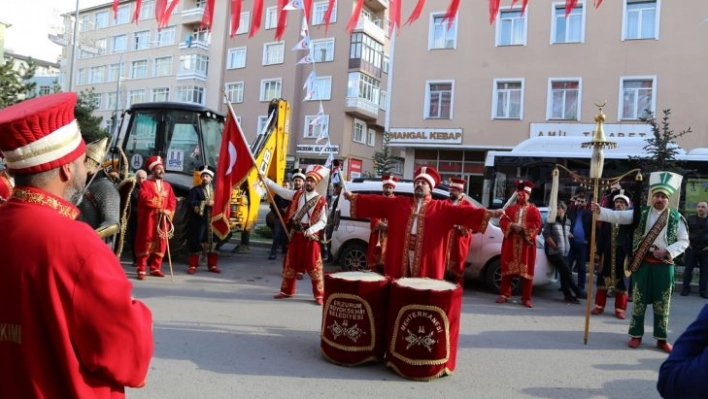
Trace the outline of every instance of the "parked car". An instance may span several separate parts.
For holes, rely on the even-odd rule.
[[[344,270],[359,270],[366,267],[368,242],[370,231],[368,219],[355,219],[350,216],[350,201],[342,200],[340,207],[339,225],[331,236],[331,252]],[[480,233],[474,233],[465,269],[465,277],[484,281],[486,285],[491,291],[498,292],[501,281],[500,258],[503,236],[497,220],[492,220],[484,234]],[[536,240],[537,257],[534,280],[534,285],[544,285],[554,283],[558,280],[556,272],[548,262],[544,250],[544,242],[540,236]],[[381,180],[365,180],[364,181],[348,182],[346,186],[348,190],[354,193],[371,194],[381,194]],[[413,196],[413,182],[399,182],[393,192],[398,196]],[[449,193],[445,187],[433,189],[432,195],[434,199],[444,200],[449,198]],[[517,292],[521,289],[516,279],[513,283],[513,292]],[[483,207],[476,200],[466,197],[470,201],[476,206]]]

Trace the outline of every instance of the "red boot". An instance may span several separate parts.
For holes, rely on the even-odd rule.
[[[628,295],[625,293],[618,293],[618,291],[615,295],[615,314],[618,319],[625,319],[625,314],[627,306],[628,299]]]
[[[216,253],[209,253],[207,257],[207,260],[208,270],[213,273],[221,273],[221,270],[217,267],[218,259],[218,254]]]
[[[607,292],[606,290],[598,289],[596,293],[595,304],[595,306],[591,313],[595,315],[598,315],[604,312],[604,309],[606,304],[607,296]]]
[[[189,265],[187,272],[190,275],[195,273],[199,265],[199,255],[198,253],[196,254],[190,254],[188,259]]]

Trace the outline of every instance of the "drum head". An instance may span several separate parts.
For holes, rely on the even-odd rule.
[[[429,290],[438,291],[455,290],[458,285],[442,280],[438,280],[426,278],[401,278],[403,279],[396,280],[395,283],[396,284],[403,287],[407,287],[420,290]]]
[[[386,277],[374,272],[358,271],[349,271],[345,272],[333,273],[329,277],[339,279],[350,281],[381,281],[386,280]]]

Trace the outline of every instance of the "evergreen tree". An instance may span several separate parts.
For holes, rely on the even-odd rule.
[[[103,118],[101,117],[93,116],[93,112],[97,109],[99,105],[94,98],[94,89],[92,88],[78,93],[78,97],[74,112],[85,142],[88,143],[98,140],[109,135],[107,131],[100,126]]]
[[[30,58],[27,62],[26,68],[14,69],[14,64],[12,59],[7,59],[3,65],[0,65],[0,108],[4,108],[29,98],[34,97],[34,91],[36,83],[27,81],[33,78],[36,70],[36,63]]]
[[[388,132],[384,132],[383,137],[383,146],[381,151],[376,151],[373,155],[373,160],[375,172],[377,176],[381,176],[390,172],[396,162],[395,158],[391,156],[389,147],[390,141],[390,137]]]
[[[671,109],[664,109],[662,120],[658,122],[653,112],[649,112],[642,120],[651,126],[652,136],[646,139],[647,145],[643,148],[646,152],[647,156],[633,157],[629,159],[635,160],[645,175],[655,171],[672,171],[683,175],[687,171],[681,167],[676,159],[679,147],[676,141],[676,139],[692,132],[690,127],[686,130],[677,133],[671,128],[669,120],[671,112]]]

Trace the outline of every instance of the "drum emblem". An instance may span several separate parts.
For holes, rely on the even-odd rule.
[[[408,344],[406,347],[407,350],[414,346],[421,346],[425,347],[430,354],[432,351],[432,346],[438,342],[438,341],[432,338],[434,332],[430,332],[426,336],[424,327],[420,326],[418,333],[423,335],[420,335],[414,333],[408,329],[406,330],[407,336],[403,338]]]
[[[328,328],[333,336],[332,338],[336,340],[340,337],[343,336],[347,337],[356,343],[359,338],[360,338],[367,333],[364,330],[358,327],[358,324],[353,325],[352,327],[348,327],[348,321],[344,320],[341,325],[335,320]]]

